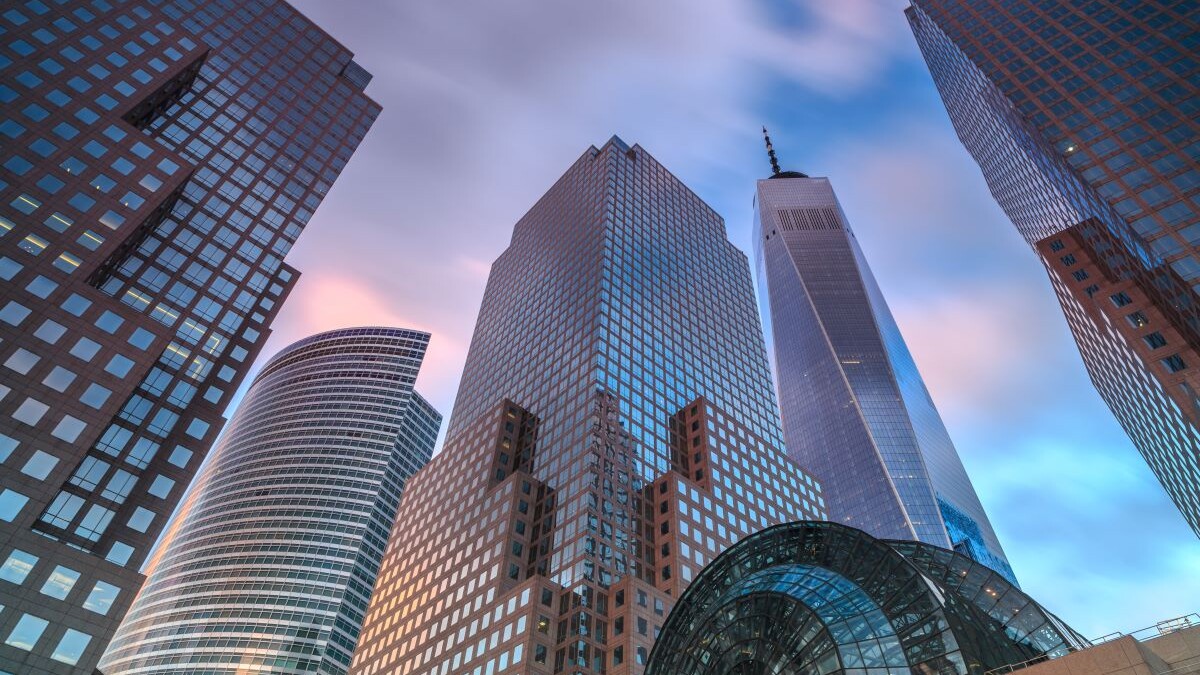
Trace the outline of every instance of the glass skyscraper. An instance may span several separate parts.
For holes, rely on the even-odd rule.
[[[1194,1],[1119,0],[1103,3],[1067,3],[1060,0],[915,0],[905,12],[959,137],[980,167],[995,198],[1046,267],[1092,381],[1186,519],[1200,536],[1200,304],[1200,88],[1200,62],[1195,56],[1200,36]]]
[[[917,540],[944,548],[953,548],[1015,581],[1000,544],[827,178],[811,177],[795,172],[778,172],[770,178],[758,181],[754,204],[755,240],[761,303],[770,338],[788,454],[798,463],[812,471],[825,487],[829,518],[882,538]]]
[[[674,600],[704,565],[732,543],[773,523],[825,515],[817,482],[786,458],[747,258],[727,240],[722,219],[644,150],[614,137],[601,148],[589,148],[515,226],[510,245],[492,267],[444,448],[407,486],[351,670],[356,675],[392,673],[641,673],[657,632]]]
[[[108,675],[174,672],[308,672],[330,675],[346,674],[405,481],[429,460],[442,418],[412,389],[430,337],[426,333],[392,328],[353,328],[327,332],[298,341],[273,357],[256,377],[168,531],[148,571],[148,579],[114,637],[100,667]]]
[[[0,318],[0,673],[90,673],[141,583],[140,567],[224,422],[222,414],[269,333],[273,318],[298,277],[282,260],[380,111],[362,91],[369,78],[347,50],[285,3],[277,0],[148,0],[65,2],[26,0],[4,3],[0,15]]]

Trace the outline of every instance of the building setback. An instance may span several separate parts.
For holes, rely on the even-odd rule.
[[[54,3],[32,1],[6,4],[0,15],[0,124],[4,153],[0,160],[0,621],[0,671],[90,674],[143,579],[138,570],[223,424],[223,412],[270,331],[271,321],[298,277],[282,260],[380,110],[362,91],[370,76],[353,62],[350,53],[284,2],[259,0]]]
[[[443,451],[408,483],[351,670],[356,675],[391,673],[642,673],[655,636],[674,600],[706,563],[735,541],[771,524],[825,514],[818,484],[786,458],[747,258],[726,239],[723,220],[643,149],[613,138],[601,148],[589,148],[515,226],[510,245],[492,266]]]
[[[916,540],[956,550],[1016,581],[998,540],[828,179],[791,172],[779,172],[756,184],[754,231],[760,291],[776,375],[786,447],[793,460],[812,471],[826,489],[826,502],[831,520],[856,527],[878,537]]]
[[[905,12],[960,140],[979,165],[997,202],[1043,262],[1093,383],[1195,532],[1200,533],[1200,309],[1196,293],[1200,275],[1200,62],[1195,57],[1200,31],[1193,1],[1133,1],[1081,4],[1050,0],[916,0]]]
[[[353,328],[326,332],[297,342],[273,357],[256,377],[167,534],[147,572],[148,578],[100,664],[106,675],[172,672],[269,670],[337,675],[346,673],[405,481],[430,459],[442,417],[412,389],[430,337],[426,333],[392,328]]]

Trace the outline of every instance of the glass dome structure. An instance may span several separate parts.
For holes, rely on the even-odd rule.
[[[880,540],[854,528],[835,523],[802,521],[775,526],[745,539],[714,560],[688,588],[670,614],[649,659],[645,675],[908,675],[980,675],[994,668],[1041,657],[1053,658],[1089,645],[1086,640],[997,573],[958,553],[918,542]]]

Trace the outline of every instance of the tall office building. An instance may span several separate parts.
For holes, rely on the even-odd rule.
[[[812,471],[825,488],[829,518],[882,538],[915,540],[959,551],[1015,581],[999,542],[827,178],[781,171],[767,138],[774,174],[756,184],[754,231],[761,302],[773,355],[787,451],[796,462]]]
[[[643,149],[613,138],[601,148],[589,148],[515,226],[510,246],[493,264],[444,448],[407,486],[351,671],[357,675],[392,673],[640,673],[672,602],[705,564],[732,543],[771,524],[824,513],[818,485],[785,457],[747,258],[727,240],[722,219]]]
[[[369,77],[341,46],[281,0],[6,2],[0,14],[0,131],[4,139],[0,168],[0,610],[0,673],[90,673],[143,579],[138,570],[223,423],[223,411],[267,336],[271,322],[298,275],[281,261],[380,110],[362,91]]]
[[[429,338],[427,333],[391,328],[355,328],[331,331],[301,340],[275,355],[258,374],[162,542],[143,586],[100,664],[106,675],[201,672],[294,672],[346,674],[405,481],[430,458],[442,417],[412,390]]]
[[[1093,383],[1198,536],[1200,531],[1200,309],[1196,293],[1200,278],[1200,62],[1195,57],[1200,31],[1195,2],[1149,0],[1077,3],[1054,0],[916,0],[905,12],[962,144],[977,161],[995,198],[1045,266]]]

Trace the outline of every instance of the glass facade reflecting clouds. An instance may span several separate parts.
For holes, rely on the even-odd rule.
[[[4,2],[0,17],[0,327],[0,561],[20,553],[36,561],[22,584],[0,581],[0,672],[90,673],[143,578],[138,571],[223,424],[222,414],[270,332],[271,322],[299,276],[283,259],[380,110],[362,91],[366,79],[349,52],[284,2],[274,0],[145,0],[70,2]],[[63,574],[80,575],[68,589]]]
[[[788,453],[800,464],[812,470],[826,488],[830,518],[882,537],[916,539],[947,548],[951,546],[1015,580],[1004,553],[833,191],[828,179],[793,174],[758,181],[755,203],[755,236],[761,300],[771,342]]]
[[[149,569],[147,579],[100,665],[108,675],[173,672],[180,673],[308,672],[334,675],[346,673],[405,481],[430,458],[441,418],[412,388],[428,343],[429,334],[393,328],[354,328],[323,333],[293,344],[271,359],[255,379],[168,532]]]
[[[1041,657],[1058,658],[1089,643],[994,571],[959,554],[916,541],[880,541],[857,529],[830,522],[795,522],[772,527],[737,544],[710,564],[681,598],[668,618],[645,675],[796,675],[936,673],[940,675],[980,675],[993,668]]]
[[[980,167],[994,197],[1045,265],[1093,383],[1191,526],[1200,535],[1200,303],[1200,93],[1200,62],[1194,57],[1200,38],[1194,2],[1123,0],[1101,4],[1072,4],[1054,0],[916,0],[905,12],[960,139]]]
[[[785,457],[747,257],[727,241],[722,219],[643,149],[615,139],[585,152],[515,226],[511,244],[492,266],[444,450],[408,484],[351,672],[359,675],[386,673],[640,673],[666,611],[699,570],[730,544],[768,525],[825,512],[817,483]]]

